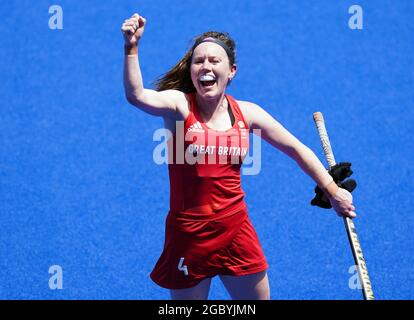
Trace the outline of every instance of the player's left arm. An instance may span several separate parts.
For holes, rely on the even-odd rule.
[[[273,117],[261,107],[253,103],[242,101],[237,101],[240,107],[244,117],[250,128],[253,132],[297,162],[304,172],[310,176],[318,185],[319,187],[327,193],[330,198],[339,196],[338,189],[340,189],[340,194],[347,203],[340,210],[342,214],[349,215],[353,217],[355,208],[352,205],[352,195],[347,191],[337,186],[323,165],[313,151],[301,142],[292,134],[286,129]]]

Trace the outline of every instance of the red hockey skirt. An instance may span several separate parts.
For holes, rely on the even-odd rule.
[[[226,215],[201,214],[193,215],[169,212],[166,222],[164,249],[150,276],[153,281],[162,287],[170,289],[179,289],[193,287],[205,278],[209,278],[219,274],[237,276],[252,274],[266,270],[268,266],[256,233],[248,216],[245,206],[242,210]]]

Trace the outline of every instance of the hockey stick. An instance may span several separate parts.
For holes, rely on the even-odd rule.
[[[371,284],[363,254],[354,224],[352,220],[348,217],[344,217],[345,228],[348,236],[354,259],[357,269],[362,288],[363,295],[365,300],[374,300],[374,296]],[[327,161],[330,168],[336,164],[334,156],[332,151],[323,116],[321,112],[314,112],[313,116],[319,135],[322,145],[323,150]]]

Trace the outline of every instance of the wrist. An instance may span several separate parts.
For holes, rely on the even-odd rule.
[[[326,195],[330,198],[334,197],[336,194],[339,188],[334,181],[333,179],[332,181],[323,187],[322,188],[322,189]]]
[[[137,55],[138,53],[138,46],[136,43],[135,45],[131,44],[125,44],[124,47],[124,54],[127,55]]]

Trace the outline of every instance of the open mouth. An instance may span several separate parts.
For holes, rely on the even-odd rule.
[[[199,79],[201,86],[205,87],[209,87],[213,86],[216,82],[216,80],[215,76],[209,75],[202,75]]]

